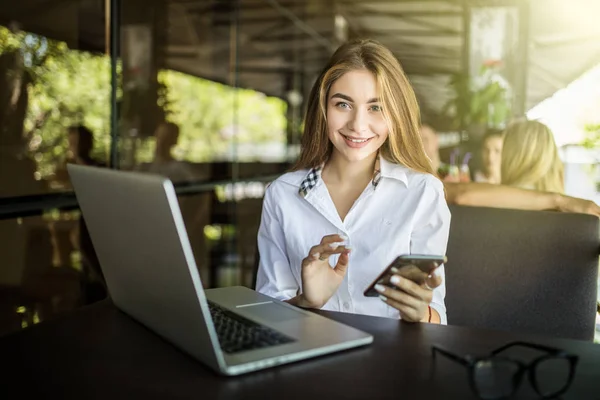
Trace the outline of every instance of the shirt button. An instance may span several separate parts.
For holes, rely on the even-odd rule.
[[[349,310],[350,306],[351,305],[347,302],[345,302],[344,301],[343,306],[345,310]]]

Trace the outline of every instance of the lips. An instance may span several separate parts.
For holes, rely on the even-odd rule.
[[[344,138],[345,142],[349,147],[354,148],[361,148],[367,145],[373,138],[374,137],[366,138],[354,137],[341,134],[342,137]]]

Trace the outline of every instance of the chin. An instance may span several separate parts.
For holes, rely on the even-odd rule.
[[[344,151],[337,151],[341,157],[345,159],[350,162],[358,162],[366,159],[376,154],[377,150],[373,150],[373,151],[365,149],[356,150],[352,149],[344,149]]]

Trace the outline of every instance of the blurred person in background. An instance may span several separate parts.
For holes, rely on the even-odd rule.
[[[59,221],[55,221],[51,226],[54,245],[59,256],[58,264],[63,265],[70,265],[70,254],[73,248],[80,250],[83,273],[81,287],[84,303],[89,304],[101,300],[106,297],[106,288],[103,275],[95,251],[91,242],[84,218],[80,216],[77,225],[69,230],[70,240],[72,247],[63,239],[59,227]],[[92,132],[85,125],[76,125],[68,128],[67,132],[68,148],[65,160],[56,170],[55,179],[63,188],[71,188],[69,176],[66,168],[69,163],[74,164],[99,167],[105,167],[106,164],[95,159],[91,156],[94,146],[94,138]]]
[[[547,126],[537,121],[525,121],[512,124],[506,130],[504,136],[504,144],[502,153],[501,174],[501,184],[517,187],[542,191],[560,193],[564,193],[564,167],[559,155],[553,134]]]
[[[154,157],[151,163],[143,164],[139,166],[138,170],[142,172],[146,172],[165,176],[175,183],[180,182],[188,182],[194,179],[194,175],[186,162],[177,160],[173,154],[175,146],[177,146],[180,134],[180,129],[177,124],[170,122],[162,122],[157,127],[154,134],[155,140],[155,146]]]
[[[513,124],[503,132],[502,154],[500,158],[500,184],[485,182],[477,182],[461,183],[444,181],[447,204],[480,207],[490,207],[529,210],[547,210],[595,215],[600,217],[600,207],[592,201],[564,195],[563,167],[551,131],[544,125],[536,121],[527,121]],[[497,135],[489,133],[490,140]],[[499,139],[495,139],[497,148]]]
[[[481,169],[474,172],[474,181],[487,183],[498,184],[501,182],[501,167],[503,143],[503,131],[499,130],[489,130],[485,135],[482,141],[481,152],[480,156],[481,162]]]
[[[68,146],[66,156],[63,162],[56,169],[54,181],[58,183],[63,187],[71,187],[66,165],[70,163],[80,165],[97,166],[105,166],[105,164],[95,159],[91,156],[94,145],[94,138],[92,133],[85,125],[76,125],[68,128],[67,133]]]

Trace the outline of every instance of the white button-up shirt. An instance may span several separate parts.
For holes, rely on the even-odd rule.
[[[281,300],[288,300],[301,292],[301,264],[311,248],[320,243],[323,236],[337,233],[347,236],[352,247],[347,271],[342,284],[322,309],[362,314],[399,318],[399,312],[386,304],[377,297],[366,297],[362,294],[368,286],[398,255],[407,254],[445,255],[450,225],[450,213],[445,200],[443,185],[437,178],[429,174],[419,173],[397,164],[391,163],[380,157],[380,169],[342,221],[320,175],[320,168],[292,172],[283,175],[273,182],[266,190],[258,239],[260,262],[257,278],[257,291]],[[442,324],[447,324],[444,300],[446,291],[445,282],[434,290],[431,306],[440,314]],[[336,265],[339,255],[329,258],[332,266]],[[437,273],[444,278],[444,267],[440,266]]]

